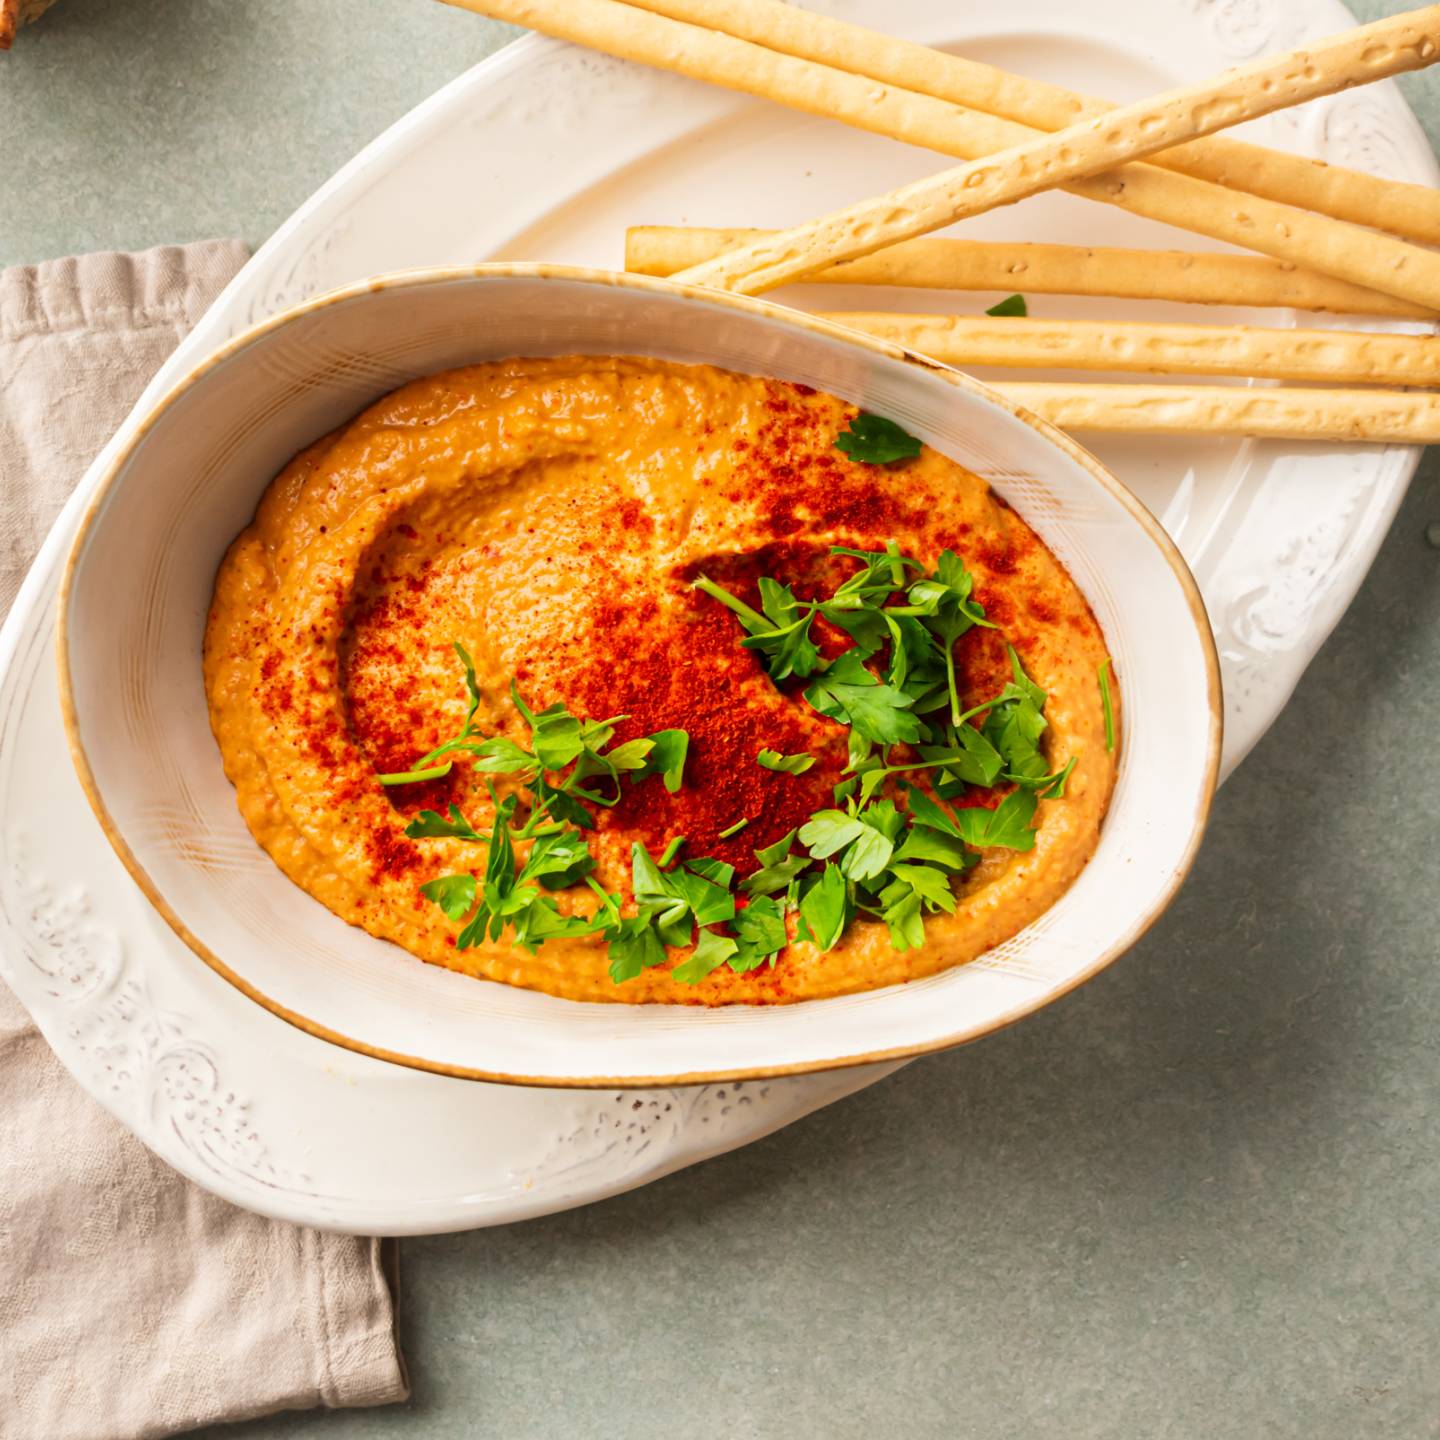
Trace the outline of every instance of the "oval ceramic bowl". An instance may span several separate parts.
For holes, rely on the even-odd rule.
[[[79,777],[110,841],[154,906],[200,958],[270,1011],[332,1042],[397,1062],[464,1077],[549,1085],[653,1085],[784,1074],[923,1053],[978,1037],[1035,1010],[1098,971],[1149,927],[1178,887],[1202,835],[1217,774],[1221,722],[1217,658],[1202,603],[1184,562],[1153,518],[1083,448],[965,376],[849,330],[769,304],[637,277],[538,265],[492,265],[391,276],[320,298],[237,337],[161,400],[103,479],[70,558],[60,607],[59,660],[63,710]],[[268,483],[295,452],[407,380],[468,362],[569,353],[638,354],[799,381],[884,414],[989,480],[1058,554],[1093,605],[1114,655],[1126,723],[1119,778],[1097,853],[1076,883],[1035,925],[971,964],[899,987],[773,1008],[603,1005],[567,1001],[433,968],[339,920],[283,876],[247,833],[211,735],[201,677],[202,633],[216,568]]]

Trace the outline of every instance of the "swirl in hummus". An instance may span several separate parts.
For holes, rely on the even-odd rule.
[[[573,357],[483,364],[410,383],[302,453],[277,477],[219,569],[205,643],[205,675],[212,725],[248,828],[284,872],[337,915],[426,961],[489,979],[591,1002],[775,1003],[840,995],[925,976],[972,959],[1029,925],[1069,887],[1094,851],[1116,772],[1097,675],[1107,648],[1091,609],[1057,559],[984,481],[932,449],[897,466],[857,463],[835,448],[855,409],[833,397],[784,382],[644,359]],[[690,585],[701,572],[755,605],[759,576],[774,576],[804,597],[843,578],[854,564],[830,547],[883,550],[889,541],[929,564],[948,547],[964,558],[993,629],[976,626],[954,644],[958,690],[968,706],[996,693],[1011,676],[1007,642],[1046,693],[1044,759],[1057,771],[1074,759],[1063,798],[1039,799],[1033,850],[988,849],[956,885],[954,913],[927,916],[923,945],[898,951],[883,924],[861,915],[828,952],[791,934],[775,963],[740,974],[722,966],[692,987],[671,978],[679,953],[617,986],[599,935],[553,939],[530,955],[504,938],[457,950],[455,926],[419,889],[440,874],[483,871],[486,859],[463,839],[406,837],[407,820],[454,803],[485,832],[495,812],[484,778],[462,762],[436,780],[395,787],[378,782],[458,732],[466,709],[452,645],[459,640],[474,659],[479,687],[478,732],[529,738],[507,694],[512,676],[535,708],[561,701],[583,719],[624,715],[616,741],[679,727],[691,736],[684,784],[673,795],[657,781],[629,786],[589,833],[595,879],[631,912],[630,853],[636,839],[657,854],[673,836],[747,874],[763,849],[830,805],[847,763],[846,729],[770,678],[730,611]],[[774,773],[755,764],[760,749],[817,757],[803,774]],[[585,885],[556,893],[562,913],[593,914],[599,902]],[[847,637],[820,621],[816,636],[831,655]]]

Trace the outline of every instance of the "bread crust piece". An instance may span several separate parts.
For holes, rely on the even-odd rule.
[[[0,0],[0,50],[8,50],[11,46],[19,27],[38,18],[53,4],[55,0]]]

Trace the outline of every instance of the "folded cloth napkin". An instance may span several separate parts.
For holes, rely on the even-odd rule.
[[[406,1398],[407,1385],[395,1337],[388,1254],[381,1241],[327,1234],[259,1218],[203,1192],[158,1160],[71,1081],[12,994],[0,984],[0,1435],[9,1440],[134,1440],[288,1408],[374,1405]],[[24,571],[61,504],[160,364],[246,258],[239,242],[218,241],[128,255],[104,253],[0,272],[0,616],[8,611]]]

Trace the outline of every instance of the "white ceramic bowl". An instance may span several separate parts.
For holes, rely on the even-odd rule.
[[[1221,728],[1218,664],[1204,607],[1183,560],[1153,518],[1083,448],[967,377],[886,344],[770,304],[641,278],[539,265],[491,265],[390,276],[317,299],[240,335],[161,400],[102,482],[70,558],[61,604],[59,662],[65,719],[79,776],[113,846],[157,909],[200,958],[272,1012],[336,1043],[402,1063],[473,1078],[553,1085],[656,1085],[798,1072],[920,1053],[978,1037],[1042,1006],[1099,970],[1148,928],[1176,890],[1197,849],[1216,780]],[[405,381],[465,362],[572,353],[646,355],[799,381],[884,414],[992,482],[1063,560],[1095,609],[1115,659],[1126,722],[1120,775],[1097,853],[1074,886],[1033,926],[972,964],[899,987],[773,1008],[602,1005],[572,1002],[446,972],[345,924],[288,881],[256,845],[241,820],[209,728],[201,676],[202,631],[215,573],[230,539],[249,522],[264,487],[296,451]]]

